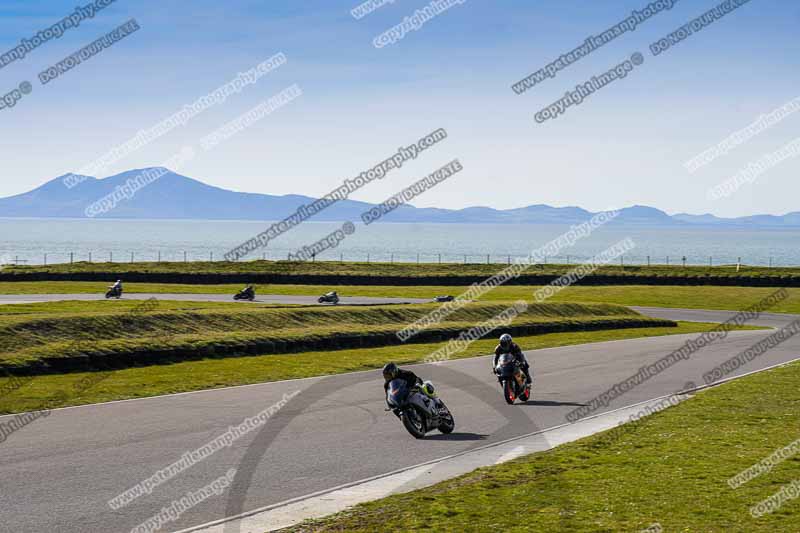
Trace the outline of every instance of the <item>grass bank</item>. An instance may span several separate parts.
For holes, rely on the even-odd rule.
[[[82,262],[44,266],[10,266],[0,272],[0,281],[106,281],[116,277],[138,282],[218,284],[224,283],[323,284],[348,285],[466,285],[483,280],[495,274],[505,266],[500,264],[438,264],[331,262],[247,261],[249,262],[97,263]],[[605,265],[581,280],[580,285],[712,285],[735,286],[800,286],[800,268],[772,268],[743,266],[737,270],[736,266],[639,266]],[[515,285],[546,284],[573,269],[575,265],[540,265],[529,266],[519,277],[507,283]]]
[[[800,365],[796,364],[744,378],[705,392],[677,406],[630,425],[491,468],[484,468],[426,489],[365,504],[334,517],[286,530],[296,532],[354,531],[565,531],[592,532],[639,531],[659,523],[663,531],[752,532],[800,531],[800,501],[788,501],[776,512],[755,519],[748,510],[800,477],[800,456],[796,455],[735,490],[729,487],[726,480],[798,439],[800,420]]]
[[[4,271],[11,274],[26,273],[112,273],[133,272],[156,273],[242,273],[318,275],[371,276],[375,277],[390,276],[425,277],[467,275],[491,276],[507,264],[466,263],[379,263],[324,261],[312,262],[270,261],[256,260],[236,262],[127,262],[105,263],[101,262],[23,266],[7,266]],[[715,275],[766,276],[779,275],[800,276],[800,267],[763,267],[742,265],[737,273],[736,265],[708,266],[654,265],[650,266],[635,265],[624,266],[616,265],[603,265],[596,271],[600,274],[611,275],[635,273],[650,275]],[[531,270],[548,275],[560,275],[577,266],[562,264],[532,265]]]
[[[238,358],[209,359],[99,372],[85,372],[17,378],[0,378],[0,414],[37,410],[46,407],[68,406],[256,383],[379,369],[390,359],[402,364],[419,363],[441,346],[440,342],[364,349],[351,349],[335,351],[315,351],[291,355],[261,355]],[[678,334],[698,333],[713,328],[712,324],[680,323],[675,327],[662,327],[581,332],[552,333],[532,336],[519,336],[514,339],[526,350],[617,340]],[[492,338],[472,343],[464,352],[454,355],[454,359],[481,356],[492,352],[497,340]]]
[[[14,306],[0,307],[0,368],[15,374],[59,372],[122,367],[210,357],[231,357],[248,355],[292,353],[365,347],[376,347],[401,344],[395,332],[438,308],[434,303],[403,306],[333,307],[274,307],[222,304],[205,308],[199,303],[190,308],[184,304],[170,303],[173,308],[161,308],[158,301],[144,312],[134,312],[145,303],[115,302],[102,301],[26,304],[22,313]],[[673,326],[674,322],[646,317],[622,306],[601,304],[545,303],[531,305],[502,330],[518,335],[559,332]],[[410,341],[416,343],[445,341],[506,311],[509,305],[494,303],[472,303],[449,315],[445,321],[419,333]]]

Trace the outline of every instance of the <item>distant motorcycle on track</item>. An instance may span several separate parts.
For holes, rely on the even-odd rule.
[[[387,403],[389,407],[386,411],[392,411],[401,421],[408,432],[417,439],[421,439],[430,431],[437,429],[444,434],[450,434],[455,428],[454,417],[441,399],[436,394],[432,383],[427,381],[418,387],[409,388],[406,382],[401,379],[394,379],[389,384],[387,390]]]
[[[255,297],[255,291],[252,286],[248,286],[237,293],[233,297],[234,300],[243,300],[254,301]]]
[[[105,296],[106,299],[113,298],[120,299],[122,295],[122,288],[117,286],[109,286]]]
[[[323,303],[331,303],[335,305],[339,303],[340,299],[336,291],[332,291],[323,295],[318,298],[318,303],[322,304]]]

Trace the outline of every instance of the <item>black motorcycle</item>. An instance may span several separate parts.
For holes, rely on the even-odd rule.
[[[233,300],[243,300],[254,301],[255,297],[255,292],[251,287],[243,289],[233,296]]]
[[[339,297],[336,291],[332,291],[323,295],[318,298],[318,303],[322,304],[323,303],[331,303],[335,305],[339,303]]]
[[[115,298],[120,299],[122,295],[122,289],[118,287],[114,286],[109,286],[108,289],[110,289],[106,292],[105,297],[107,299],[111,298]]]
[[[529,400],[531,392],[531,384],[526,383],[526,378],[519,362],[512,354],[502,354],[498,359],[497,364],[494,371],[502,387],[505,400],[509,404],[513,404],[518,397],[523,403]]]
[[[386,411],[392,411],[402,422],[404,426],[411,435],[418,439],[423,438],[427,432],[437,428],[442,434],[449,434],[454,430],[455,426],[454,418],[444,403],[435,393],[433,385],[429,382],[425,382],[420,386],[409,389],[406,382],[400,379],[390,381],[387,391],[387,403],[389,407]]]

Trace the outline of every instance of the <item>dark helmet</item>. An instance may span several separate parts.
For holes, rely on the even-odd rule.
[[[507,333],[501,335],[500,339],[499,339],[501,347],[504,349],[508,349],[510,348],[513,341],[511,335]]]
[[[386,364],[383,368],[383,375],[384,379],[389,380],[394,379],[399,371],[398,366],[393,362],[391,362]]]

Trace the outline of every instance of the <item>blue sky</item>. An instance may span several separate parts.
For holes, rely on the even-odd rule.
[[[798,137],[800,112],[692,175],[683,163],[768,112],[800,96],[797,28],[800,21],[800,4],[791,0],[754,0],[656,58],[647,46],[713,7],[717,1],[684,0],[520,96],[510,89],[512,84],[650,3],[642,0],[606,2],[558,1],[465,0],[394,44],[377,50],[372,39],[429,3],[422,0],[396,0],[358,21],[349,13],[358,0],[184,2],[147,0],[118,0],[95,17],[0,70],[0,96],[29,80],[34,89],[13,108],[0,110],[3,164],[0,197],[20,193],[82,166],[278,52],[284,52],[289,63],[108,169],[107,174],[161,164],[179,151],[288,86],[298,83],[304,95],[182,168],[181,173],[224,188],[259,193],[321,195],[437,128],[446,128],[450,137],[404,168],[352,195],[355,199],[378,202],[457,157],[465,167],[458,177],[417,198],[416,205],[454,208],[477,205],[507,208],[533,204],[576,205],[594,210],[637,204],[651,205],[671,212],[712,213],[722,216],[798,211],[800,157],[785,162],[728,198],[711,201],[705,192],[763,155],[778,149]],[[0,54],[74,11],[76,0],[7,1],[0,4]],[[639,50],[646,63],[553,121],[537,124],[533,115],[594,75],[604,72]],[[42,87],[38,73],[133,17],[142,29]]]

